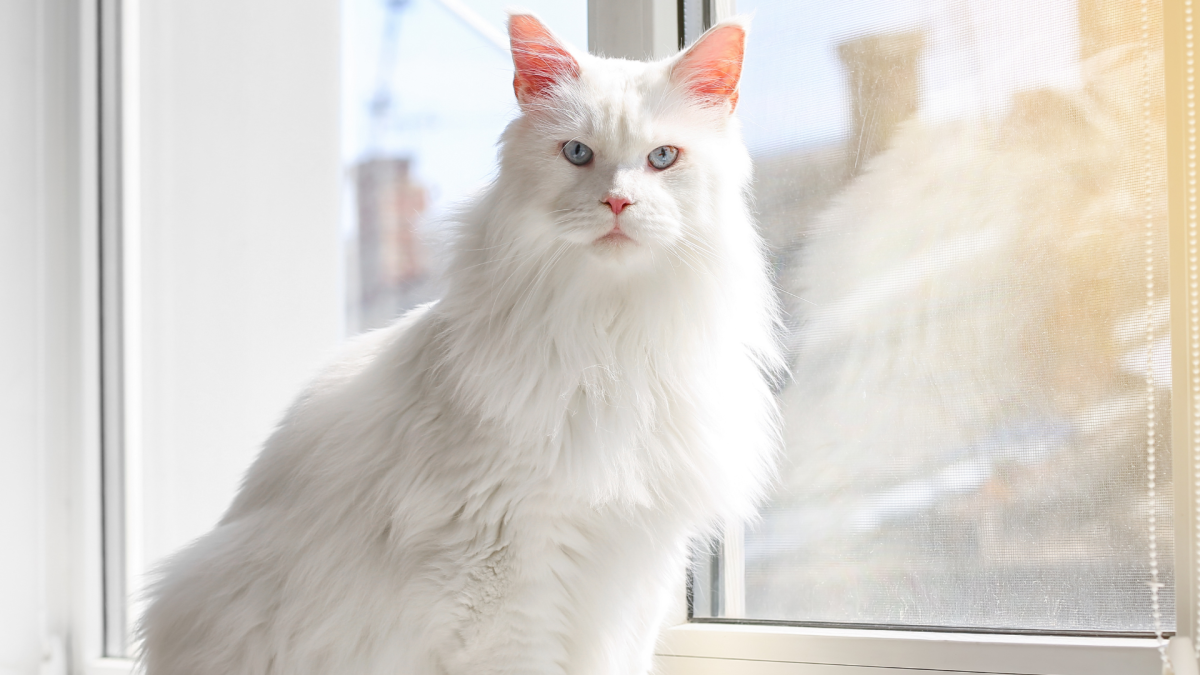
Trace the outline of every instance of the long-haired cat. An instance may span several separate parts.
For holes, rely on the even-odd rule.
[[[746,27],[737,21],[719,24],[678,57],[652,63],[596,58],[562,44],[533,16],[513,15],[509,25],[520,114],[502,135],[498,178],[461,216],[443,298],[353,342],[301,395],[253,465],[237,498],[216,528],[163,566],[140,627],[143,665],[151,675],[460,675],[511,674],[636,675],[648,672],[659,627],[681,584],[690,540],[712,532],[721,520],[749,515],[772,472],[779,417],[769,381],[778,373],[777,311],[761,240],[747,209],[750,163],[734,118]]]

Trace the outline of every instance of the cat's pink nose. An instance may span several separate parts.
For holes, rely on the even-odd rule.
[[[614,215],[621,213],[624,208],[632,203],[630,200],[613,195],[609,195],[601,202],[608,204]]]

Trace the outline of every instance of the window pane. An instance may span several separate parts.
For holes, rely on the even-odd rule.
[[[744,552],[744,578],[733,578],[740,566],[706,560],[693,578],[694,616],[1046,631],[1152,631],[1149,585],[1146,463],[1147,421],[1155,432],[1158,475],[1158,536],[1164,628],[1173,628],[1165,170],[1161,10],[1152,2],[1143,45],[1141,3],[1128,0],[1020,0],[1004,3],[961,0],[931,2],[740,0],[738,10],[755,15],[738,110],[757,169],[756,198],[762,226],[772,245],[791,330],[789,346],[794,378],[782,393],[787,425],[780,488],[759,521],[725,549]],[[1147,272],[1153,275],[1153,296],[1148,307]]]
[[[494,173],[498,136],[517,111],[512,89],[512,65],[506,31],[508,0],[346,0],[344,7],[343,155],[347,195],[343,237],[346,265],[347,329],[349,334],[383,325],[409,308],[438,297],[432,282],[440,240],[454,205],[484,185]],[[583,50],[587,45],[587,0],[536,0],[520,6],[538,14],[559,36]]]
[[[102,2],[122,38],[107,55],[134,44],[138,58],[111,63],[121,82],[119,115],[104,114],[115,143],[105,145],[105,185],[115,185],[104,253],[113,273],[107,279],[106,324],[106,373],[121,373],[104,398],[105,422],[119,421],[120,435],[107,438],[104,500],[113,517],[106,531],[106,655],[120,656],[143,605],[146,586],[163,560],[216,525],[259,447],[295,395],[341,337],[340,264],[335,248],[338,212],[338,101],[336,7],[326,2],[183,3],[171,2],[122,3]]]
[[[437,257],[420,247],[427,224],[490,175],[498,133],[514,110],[503,3],[498,0],[346,0],[341,6],[341,92],[334,68],[340,16],[330,3],[146,3],[136,6],[140,59],[131,81],[139,87],[137,168],[140,224],[127,226],[137,234],[137,256],[125,257],[126,307],[127,390],[122,392],[129,428],[126,448],[127,492],[116,502],[128,515],[127,568],[113,573],[129,576],[130,627],[137,621],[143,582],[166,557],[214,527],[231,501],[246,470],[291,400],[345,334],[380,324],[431,293],[422,284]],[[586,44],[585,1],[530,3],[568,38]],[[338,218],[338,187],[329,180],[336,166],[344,167],[342,257],[331,247]],[[121,655],[125,626],[110,625],[109,656]],[[359,241],[354,212],[368,214],[368,236]],[[355,202],[356,184],[365,185],[370,198]],[[126,600],[117,592],[106,598],[111,605]],[[336,112],[341,97],[341,143]]]

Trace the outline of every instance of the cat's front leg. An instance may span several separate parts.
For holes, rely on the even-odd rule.
[[[452,579],[442,579],[439,601],[425,608],[431,630],[428,634],[429,655],[437,675],[576,675],[569,665],[568,643],[574,602],[569,585],[578,576],[570,571],[570,556],[546,536],[540,519],[519,512],[505,514],[503,528],[497,523],[459,523],[471,532],[501,533],[495,537],[460,537],[473,543],[468,549],[447,553],[447,558],[433,568],[456,568]]]
[[[581,583],[572,596],[574,600],[572,633],[569,640],[570,656],[568,671],[571,675],[645,675],[652,671],[655,647],[669,609],[683,600],[683,581],[686,570],[686,537],[679,535],[673,543],[666,527],[656,530],[626,523],[595,542],[597,553],[580,562]]]

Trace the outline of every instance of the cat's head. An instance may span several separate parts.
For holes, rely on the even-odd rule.
[[[563,43],[532,15],[511,15],[509,27],[515,71],[514,89],[522,114],[504,134],[501,156],[503,181],[528,188],[521,191],[525,206],[548,217],[531,219],[522,235],[572,247],[605,264],[629,265],[638,260],[662,260],[661,252],[689,247],[694,255],[709,255],[721,243],[713,230],[721,225],[723,209],[743,210],[745,185],[749,176],[749,161],[733,114],[737,101],[746,31],[743,19],[719,23],[685,51],[674,57],[651,63],[594,57]]]

